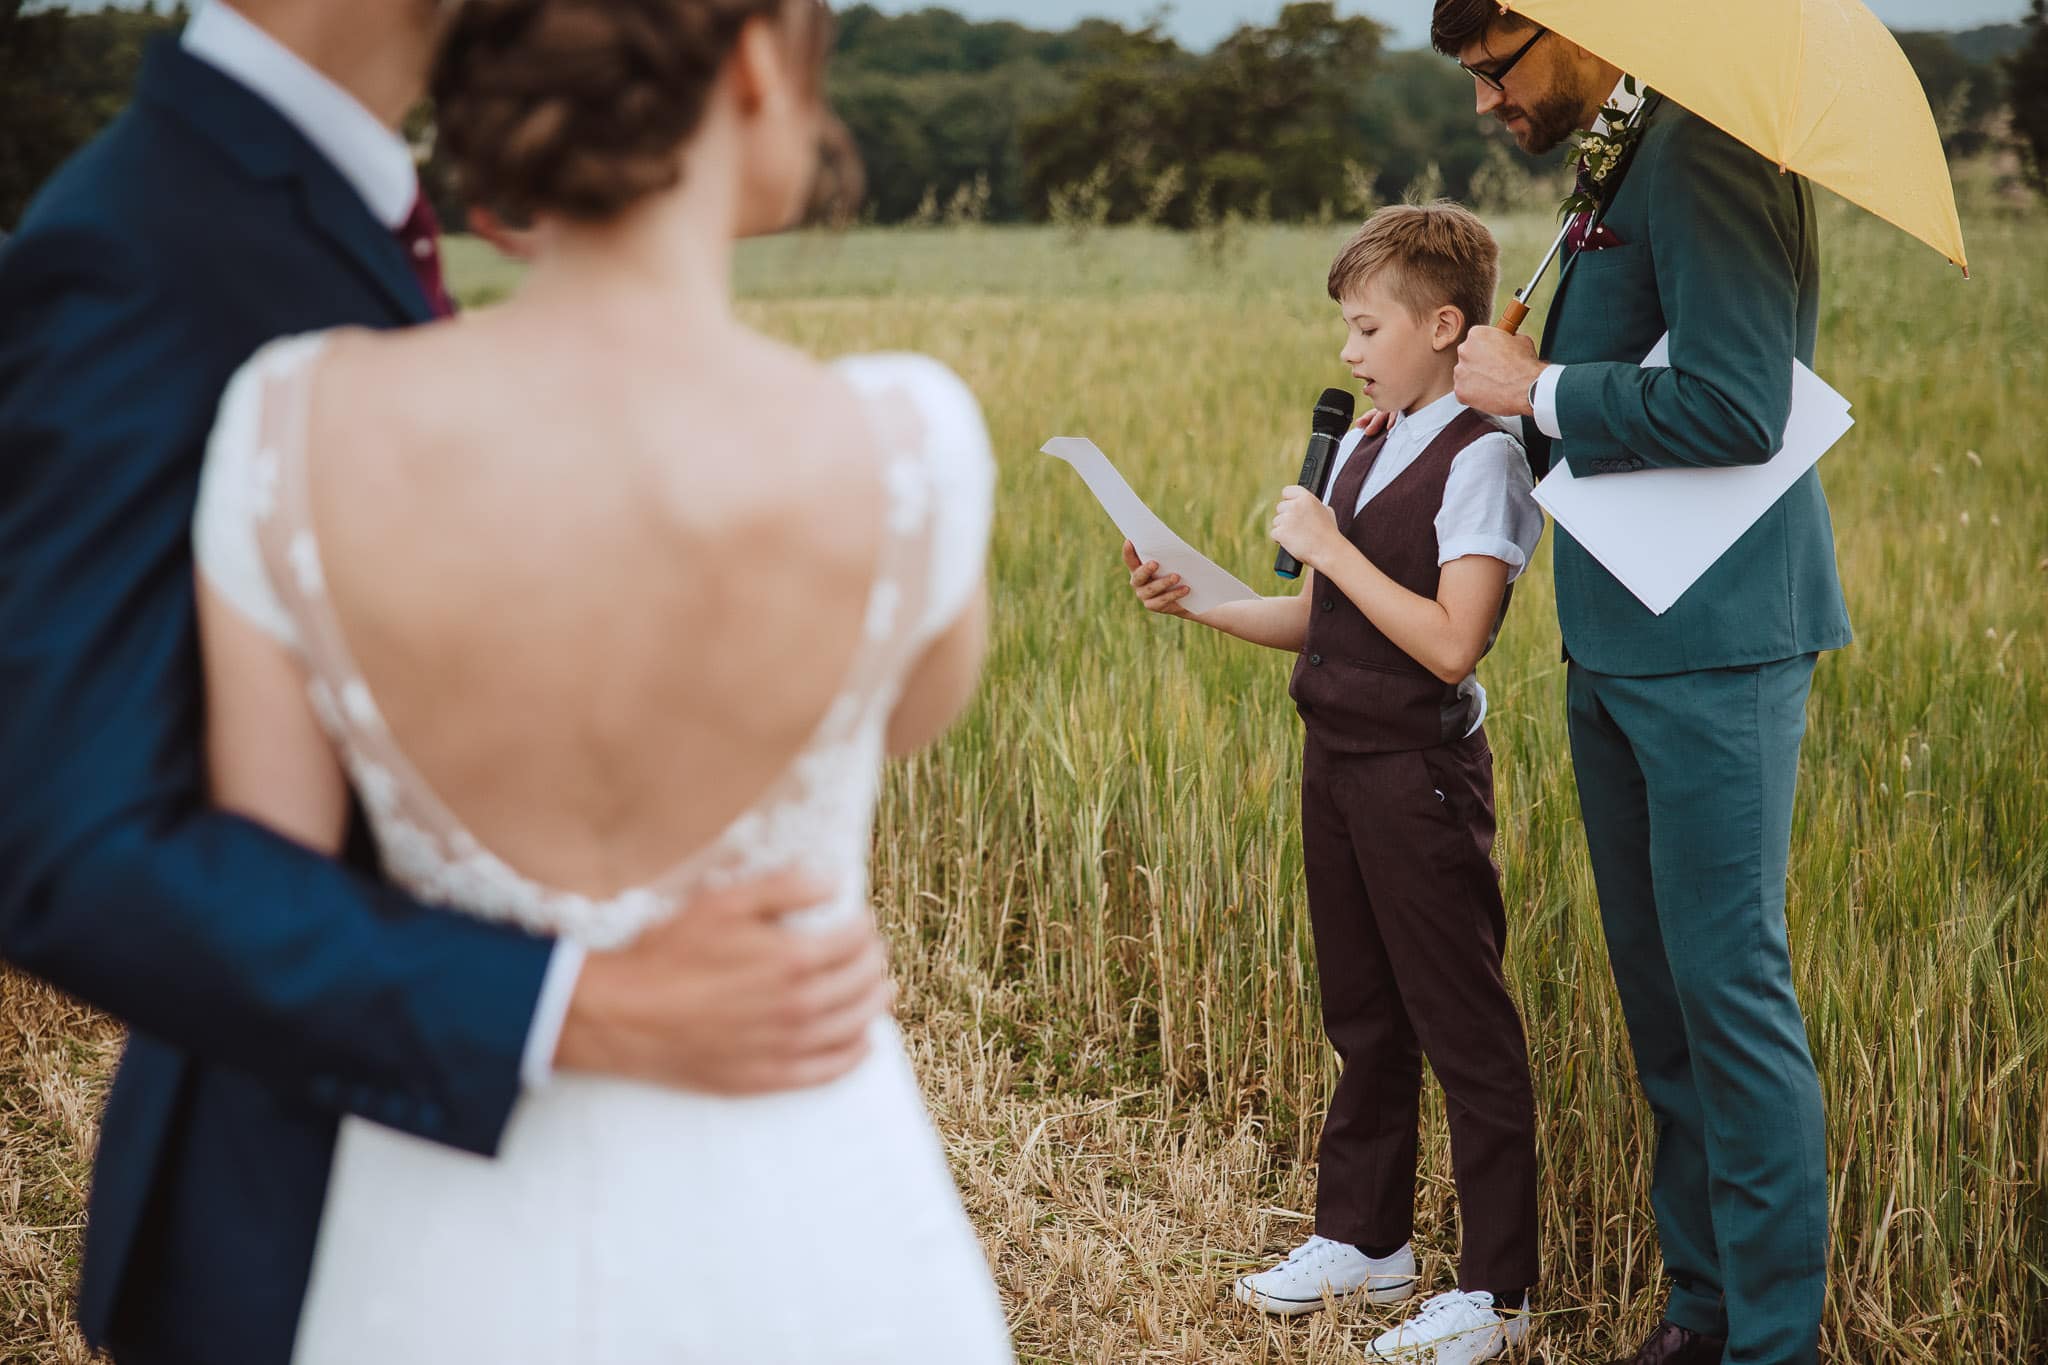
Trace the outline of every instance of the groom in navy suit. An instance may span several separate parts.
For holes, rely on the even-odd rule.
[[[784,877],[705,900],[621,951],[590,953],[415,903],[380,882],[359,825],[344,867],[206,805],[189,531],[204,443],[227,378],[257,347],[277,336],[347,324],[384,328],[423,322],[446,309],[433,227],[396,126],[426,83],[442,0],[214,0],[176,42],[151,51],[130,111],[47,184],[0,258],[0,823],[0,955],[129,1023],[131,1036],[102,1124],[79,1305],[85,1335],[127,1365],[231,1365],[288,1360],[313,1251],[338,1119],[345,1112],[485,1156],[496,1150],[520,1093],[561,1066],[713,1091],[753,1092],[820,1082],[848,1069],[889,988],[873,928],[801,936],[776,922],[822,892]],[[759,978],[797,982],[789,997],[740,988]]]

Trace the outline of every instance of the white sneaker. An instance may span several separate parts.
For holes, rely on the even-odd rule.
[[[1524,1343],[1529,1327],[1527,1299],[1518,1310],[1498,1310],[1491,1293],[1454,1291],[1429,1298],[1412,1318],[1374,1340],[1370,1351],[1376,1358],[1409,1362],[1413,1365],[1462,1365],[1504,1357]]]
[[[1383,1259],[1374,1259],[1351,1245],[1313,1235],[1273,1268],[1240,1278],[1235,1285],[1235,1299],[1272,1315],[1293,1316],[1322,1309],[1325,1291],[1335,1300],[1357,1295],[1372,1303],[1397,1303],[1412,1297],[1418,1270],[1411,1244]]]

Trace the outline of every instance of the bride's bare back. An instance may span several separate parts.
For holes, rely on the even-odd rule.
[[[308,378],[302,452],[304,512],[335,641],[415,780],[491,855],[545,887],[598,897],[649,884],[761,799],[817,733],[862,649],[875,582],[891,539],[891,455],[919,450],[927,432],[912,393],[860,394],[843,373],[733,326],[698,339],[561,334],[543,312],[503,314],[405,334],[342,333],[329,338]],[[928,738],[960,706],[979,657],[980,615],[971,610],[938,638],[905,683],[889,730],[897,748]]]
[[[600,894],[647,881],[708,840],[759,796],[813,733],[840,685],[859,638],[882,527],[882,457],[859,398],[826,369],[765,342],[666,356],[569,337],[530,350],[487,324],[335,346],[316,388],[308,453],[329,596],[392,733],[427,781],[485,845],[540,882]]]

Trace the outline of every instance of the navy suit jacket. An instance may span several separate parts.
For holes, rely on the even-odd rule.
[[[0,793],[0,956],[126,1021],[132,1032],[103,1120],[79,1298],[84,1332],[125,1362],[285,1362],[297,1327],[339,1116],[347,1112],[483,1155],[494,1151],[518,1092],[520,1060],[551,944],[412,901],[379,881],[357,824],[347,867],[207,806],[189,530],[204,447],[226,380],[262,344],[278,336],[346,324],[391,328],[427,319],[428,307],[399,247],[333,167],[262,99],[167,41],[149,53],[131,109],[46,185],[0,259]]]

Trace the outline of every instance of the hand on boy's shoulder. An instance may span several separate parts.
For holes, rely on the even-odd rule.
[[[1357,429],[1363,432],[1365,439],[1374,439],[1384,433],[1391,424],[1391,415],[1387,410],[1375,408],[1359,418],[1356,424]]]

